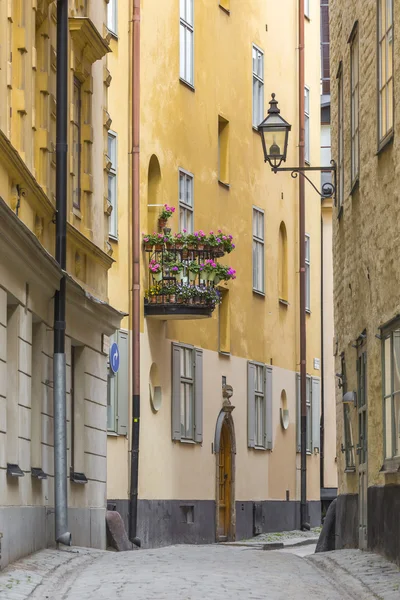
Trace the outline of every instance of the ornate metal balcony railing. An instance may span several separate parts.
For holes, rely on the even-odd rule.
[[[218,244],[213,238],[211,245],[201,238],[196,239],[196,234],[192,234],[194,241],[180,241],[179,236],[174,236],[158,234],[158,240],[154,241],[154,236],[144,236],[144,248],[148,255],[149,285],[145,295],[145,316],[161,319],[192,319],[209,318],[221,299],[221,295],[216,286],[220,281],[235,278],[235,270],[220,264],[216,261],[235,246],[230,242]],[[146,242],[146,238],[153,238],[152,240]]]

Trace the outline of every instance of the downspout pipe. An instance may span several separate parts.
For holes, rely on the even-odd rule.
[[[300,380],[301,414],[301,491],[300,514],[300,524],[301,530],[310,530],[307,500],[307,469],[306,436],[307,427],[306,384],[307,369],[306,362],[306,289],[305,254],[305,178],[299,177],[299,255],[300,263],[299,267],[300,277]],[[305,19],[304,10],[304,0],[299,0],[298,18],[299,40],[299,79],[299,167],[305,167],[305,128],[304,95],[305,76],[304,71],[304,49],[305,45],[304,24]]]
[[[321,410],[320,433],[320,446],[321,450],[320,455],[320,488],[324,489],[324,467],[325,459],[324,455],[325,445],[325,380],[324,355],[324,226],[323,217],[321,214]]]
[[[60,281],[60,289],[56,291],[54,309],[54,346],[53,369],[54,393],[54,458],[55,524],[55,540],[57,544],[71,545],[71,534],[68,530],[67,465],[67,433],[66,410],[66,366],[65,343],[66,319],[66,279],[64,275]],[[57,103],[56,136],[56,238],[55,255],[61,270],[66,271],[66,236],[67,214],[67,154],[68,150],[67,141],[68,105],[68,0],[58,0],[57,5],[57,79],[56,83]]]
[[[132,155],[132,182],[131,186],[132,202],[132,252],[133,256],[132,267],[132,414],[131,447],[130,506],[129,515],[129,535],[130,541],[140,547],[141,542],[137,535],[138,493],[139,467],[140,402],[140,274],[140,155],[140,16],[140,0],[132,0],[131,43],[131,62],[132,68],[131,85]]]

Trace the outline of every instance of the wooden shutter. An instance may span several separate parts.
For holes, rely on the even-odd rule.
[[[172,381],[171,390],[171,405],[172,427],[172,440],[181,440],[180,406],[180,347],[176,344],[172,344],[172,372],[171,377]]]
[[[273,415],[272,402],[272,366],[265,366],[265,403],[266,401],[265,409],[265,442],[264,447],[269,450],[272,450],[273,444],[273,434],[272,419]]]
[[[129,340],[128,333],[124,331],[118,331],[117,341],[120,355],[120,362],[118,371],[116,376],[117,398],[117,404],[116,408],[117,418],[117,433],[121,435],[128,435],[129,403],[129,368],[128,364],[129,358]]]
[[[203,351],[199,349],[194,349],[195,372],[194,389],[194,425],[195,423],[194,441],[201,444],[203,440]]]
[[[313,453],[316,448],[320,452],[320,379],[312,377],[312,396],[311,400],[312,404],[312,446],[311,450]]]
[[[300,374],[296,372],[296,452],[301,452],[301,401]]]
[[[248,426],[248,447],[255,448],[255,378],[256,366],[252,363],[249,362],[248,365],[247,384],[248,382],[248,396],[247,400],[248,404],[247,416]]]

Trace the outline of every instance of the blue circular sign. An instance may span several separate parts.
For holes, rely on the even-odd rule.
[[[117,343],[113,343],[110,349],[110,366],[113,373],[117,373],[119,369],[120,362],[120,358],[119,349]]]

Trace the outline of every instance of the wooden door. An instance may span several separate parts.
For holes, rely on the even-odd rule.
[[[230,535],[231,519],[231,492],[232,474],[231,443],[230,432],[225,422],[221,431],[220,448],[218,456],[218,518],[217,537],[219,541],[227,541]]]
[[[358,472],[359,482],[359,549],[367,549],[367,501],[368,479],[368,443],[367,420],[367,355],[365,349],[359,353],[357,366],[358,376],[358,392],[357,396],[358,412],[358,424],[359,442],[357,447],[357,451],[359,460]]]

